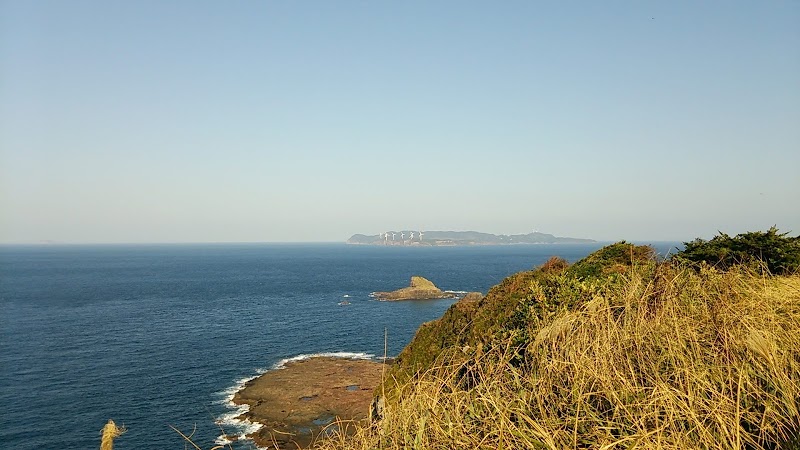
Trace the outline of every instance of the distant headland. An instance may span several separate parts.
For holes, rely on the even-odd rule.
[[[402,231],[389,231],[373,235],[355,234],[348,239],[346,244],[361,245],[423,246],[456,246],[481,245],[545,244],[592,243],[597,241],[590,239],[559,237],[549,234],[536,231],[526,234],[502,235],[471,231],[420,231],[404,230]]]

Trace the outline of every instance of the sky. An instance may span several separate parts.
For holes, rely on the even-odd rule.
[[[343,241],[354,233],[375,234],[388,230],[472,230],[500,234],[540,232],[601,240],[687,240],[777,227],[800,235],[800,2],[592,1],[561,2],[409,1],[14,1],[0,0],[0,243],[278,242]]]

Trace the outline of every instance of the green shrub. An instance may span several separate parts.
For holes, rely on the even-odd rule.
[[[795,273],[800,270],[800,237],[787,237],[788,233],[779,233],[778,229],[774,226],[765,232],[748,232],[731,237],[721,232],[709,241],[698,238],[690,242],[684,243],[686,247],[672,258],[678,261],[696,263],[706,263],[723,271],[737,265],[745,265],[752,266],[763,265],[771,274],[786,274]]]

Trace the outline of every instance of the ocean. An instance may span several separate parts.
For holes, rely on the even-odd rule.
[[[238,422],[229,398],[245,381],[290,359],[325,353],[373,358],[383,356],[385,329],[389,356],[395,355],[410,341],[419,324],[439,317],[453,303],[453,299],[379,303],[369,293],[406,287],[412,274],[426,277],[445,290],[485,292],[508,275],[537,266],[554,254],[573,262],[604,245],[594,244],[422,248],[353,246],[341,244],[215,244],[0,246],[0,441],[6,447],[22,450],[99,448],[100,431],[109,418],[129,430],[114,443],[117,450],[150,448],[183,449],[185,443],[170,425],[190,434],[203,450],[213,447],[224,430],[230,434],[245,433],[249,425]],[[248,440],[233,443],[235,449],[255,449]],[[656,246],[662,252],[675,244],[661,243]],[[346,298],[350,305],[337,304]]]

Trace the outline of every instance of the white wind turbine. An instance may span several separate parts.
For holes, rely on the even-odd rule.
[[[412,232],[414,231],[410,232],[410,240],[413,240],[414,238],[414,232]]]
[[[401,240],[404,240],[405,234],[405,232],[401,232]]]
[[[424,235],[423,231],[419,231],[419,238],[421,242],[423,238],[423,233]]]
[[[392,239],[394,242],[396,234],[396,233],[392,232],[391,235],[392,233]]]

